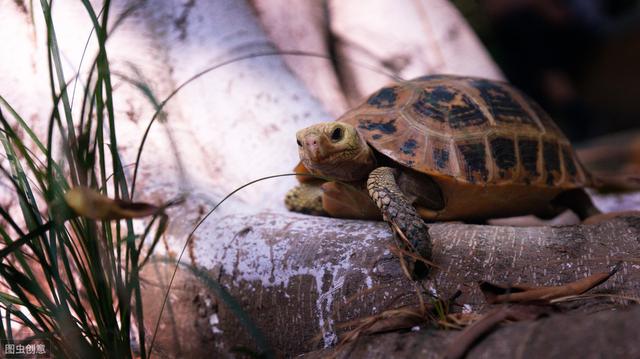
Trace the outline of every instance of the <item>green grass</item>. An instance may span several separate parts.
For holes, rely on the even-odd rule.
[[[141,234],[134,232],[132,218],[140,216],[127,210],[141,207],[128,205],[134,193],[139,160],[150,129],[165,105],[179,90],[202,75],[230,63],[255,57],[280,55],[276,52],[241,56],[211,67],[195,75],[180,86],[164,101],[159,101],[133,64],[136,79],[111,72],[105,44],[108,37],[109,0],[97,14],[87,0],[82,2],[93,25],[87,44],[96,40],[99,50],[92,63],[82,96],[80,115],[74,117],[73,104],[79,73],[69,79],[64,73],[49,2],[40,0],[47,29],[49,78],[52,106],[46,139],[39,138],[15,109],[0,95],[0,140],[10,167],[0,169],[12,186],[19,204],[19,211],[0,208],[0,214],[6,223],[0,226],[0,235],[4,245],[0,249],[0,340],[17,338],[16,329],[29,328],[29,339],[44,339],[50,342],[53,356],[67,358],[145,358],[150,356],[162,313],[155,319],[156,327],[144,329],[140,273],[167,226],[168,219],[163,210],[175,200],[150,212],[146,204],[147,226]],[[113,104],[112,75],[127,82],[140,91],[156,110],[141,141],[132,180],[127,180],[117,148],[116,123]],[[259,330],[232,296],[202,269],[185,266],[235,314],[254,340],[260,357],[270,357],[273,353]],[[79,195],[90,203],[87,210],[75,207],[66,195],[75,188],[89,188],[90,196]],[[115,28],[131,11],[126,11],[114,23]],[[110,212],[106,215],[93,210],[106,207]],[[237,190],[222,199],[210,214]],[[153,329],[152,339],[145,336]],[[22,331],[18,339],[25,339]]]
[[[87,187],[98,193],[127,202],[130,198],[130,189],[118,151],[111,76],[105,44],[108,34],[109,0],[97,14],[88,1],[82,1],[93,26],[91,35],[99,48],[86,83],[79,117],[74,117],[71,102],[70,79],[65,77],[49,2],[40,0],[47,29],[49,79],[53,106],[46,139],[38,138],[23,118],[0,95],[0,139],[9,167],[0,169],[12,185],[19,205],[19,212],[1,208],[0,213],[7,225],[0,227],[0,235],[4,245],[0,252],[0,275],[2,279],[0,301],[3,317],[0,321],[0,340],[15,338],[17,327],[29,328],[30,337],[48,339],[54,357],[75,358],[90,358],[111,357],[118,358],[147,357],[147,339],[145,335],[139,274],[150,253],[146,248],[153,248],[166,227],[166,217],[161,209],[150,215],[149,227],[141,234],[134,233],[132,219],[126,216],[118,219],[91,219],[77,215],[65,204],[64,195],[72,187]],[[62,160],[55,161],[54,156],[61,152]],[[132,338],[134,326],[138,335]]]

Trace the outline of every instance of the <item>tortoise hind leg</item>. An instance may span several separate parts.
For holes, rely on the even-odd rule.
[[[554,205],[560,205],[568,208],[578,215],[584,224],[596,224],[613,218],[627,216],[640,217],[640,211],[622,211],[606,213],[603,213],[595,207],[588,194],[582,189],[574,189],[562,193],[556,197],[553,202]]]
[[[430,236],[426,225],[418,215],[416,210],[402,193],[395,179],[395,169],[387,167],[379,167],[370,173],[367,182],[367,187],[369,194],[376,204],[382,213],[383,219],[389,223],[396,234],[399,229],[400,235],[405,237],[409,242],[407,247],[427,260],[431,260],[432,245]],[[409,263],[412,267],[413,275],[419,278],[427,275],[427,267],[423,262],[409,259]]]
[[[568,190],[559,194],[551,203],[554,205],[565,207],[571,210],[583,221],[590,217],[601,214],[601,212],[596,208],[591,199],[584,189],[580,188]]]

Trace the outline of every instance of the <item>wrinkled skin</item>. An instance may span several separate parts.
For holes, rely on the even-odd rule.
[[[328,122],[317,124],[301,130],[296,134],[300,158],[302,163],[311,173],[335,180],[349,182],[361,180],[365,180],[369,174],[376,166],[376,160],[373,152],[362,136],[358,133],[354,127],[340,122]]]

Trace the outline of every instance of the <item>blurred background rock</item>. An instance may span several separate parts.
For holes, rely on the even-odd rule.
[[[574,143],[611,133],[640,128],[640,1],[634,0],[452,0],[472,26],[510,82],[521,88],[543,105]]]

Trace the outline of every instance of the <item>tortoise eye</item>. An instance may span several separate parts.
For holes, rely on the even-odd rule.
[[[297,138],[296,139],[297,145],[300,147],[302,147],[302,145],[301,141]]]
[[[343,138],[343,131],[341,127],[336,127],[333,131],[331,135],[331,140],[334,142],[336,142]]]

